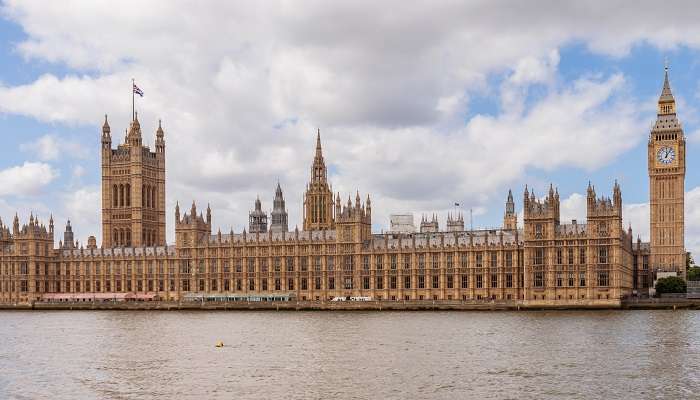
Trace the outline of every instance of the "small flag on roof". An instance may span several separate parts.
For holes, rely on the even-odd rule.
[[[143,92],[138,86],[133,83],[133,93],[137,94],[141,97],[143,97],[144,93]]]

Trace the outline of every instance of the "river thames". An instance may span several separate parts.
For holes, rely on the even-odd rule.
[[[700,397],[700,311],[465,312],[225,312],[17,311],[0,313],[0,399],[251,399],[274,398],[315,399],[419,398],[432,399],[472,398],[477,399],[695,398]],[[215,348],[218,339],[226,343],[224,348]]]

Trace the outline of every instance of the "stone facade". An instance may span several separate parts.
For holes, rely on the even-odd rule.
[[[671,91],[667,69],[665,74],[662,92],[658,102],[657,119],[649,135],[648,148],[648,163],[650,199],[650,223],[651,265],[654,270],[661,271],[675,272],[682,276],[685,276],[686,256],[684,244],[684,214],[686,150],[683,128],[677,118],[675,100]]]
[[[164,132],[160,123],[156,132],[155,152],[151,152],[149,148],[143,145],[141,129],[137,113],[131,122],[123,144],[118,145],[116,149],[112,148],[111,130],[106,115],[102,131],[102,149],[101,153],[102,179],[102,221],[103,247],[108,248],[116,246],[134,247],[151,246],[164,246],[166,241],[165,212],[165,149]]]
[[[622,191],[615,181],[611,197],[599,196],[591,183],[587,189],[587,221],[561,222],[559,192],[552,185],[543,199],[526,187],[523,196],[523,226],[518,226],[512,191],[506,198],[503,227],[489,230],[465,230],[462,215],[451,216],[446,231],[441,231],[436,217],[422,219],[420,232],[371,233],[372,205],[368,195],[362,203],[359,191],[342,204],[339,192],[334,201],[322,152],[319,132],[309,181],[304,198],[304,229],[289,231],[280,186],[276,191],[273,214],[285,217],[273,218],[270,228],[238,233],[212,232],[212,209],[199,214],[195,203],[181,216],[179,202],[175,208],[175,244],[166,247],[158,224],[144,215],[154,204],[153,217],[159,216],[164,187],[164,146],[161,132],[156,143],[156,154],[141,146],[138,119],[133,121],[125,144],[113,151],[107,123],[103,129],[103,216],[107,216],[105,232],[119,231],[117,236],[106,236],[100,249],[92,239],[87,249],[74,245],[70,223],[60,247],[54,248],[53,219],[47,228],[32,215],[22,228],[16,215],[11,230],[0,222],[0,301],[21,303],[86,293],[103,298],[131,293],[176,301],[192,294],[285,295],[302,300],[328,300],[337,296],[364,296],[379,300],[437,300],[500,301],[528,305],[619,305],[623,298],[650,285],[655,269],[654,258],[674,265],[680,236],[676,235],[672,244],[634,242],[631,229],[622,227]],[[663,176],[676,181],[676,190],[684,179],[679,169],[649,171],[655,189]],[[682,232],[682,220],[659,221],[652,215],[652,233],[669,227]],[[671,139],[685,157],[677,135],[650,139],[650,149]],[[667,203],[666,191],[651,207],[677,207],[676,191]],[[121,209],[128,209],[132,218],[111,218]],[[154,238],[142,233],[157,227]],[[157,196],[148,203],[145,192]],[[131,226],[131,236],[121,236]],[[132,200],[142,197],[141,206]],[[146,185],[156,189],[144,192]]]

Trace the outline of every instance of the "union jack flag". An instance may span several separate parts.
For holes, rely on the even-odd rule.
[[[137,94],[141,97],[143,97],[143,92],[139,87],[134,84],[133,85],[133,93]]]

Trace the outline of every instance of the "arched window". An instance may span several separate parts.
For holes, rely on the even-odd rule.
[[[142,207],[146,207],[146,202],[145,197],[146,187],[144,184],[142,187]]]
[[[130,229],[126,231],[126,245],[129,247],[131,247],[131,233]]]
[[[146,203],[147,201],[147,207],[150,208],[152,207],[151,198],[151,192],[152,190],[150,186],[147,186],[146,197],[147,195]]]
[[[152,203],[152,208],[156,208],[157,207],[156,196],[156,189],[154,186],[152,189],[152,198],[151,205]]]
[[[118,207],[118,189],[116,184],[114,185],[113,186],[113,196],[112,194],[113,200],[113,207]]]
[[[126,206],[129,207],[131,206],[131,189],[130,184],[127,184],[126,187]]]
[[[124,187],[123,185],[119,185],[119,206],[122,207],[124,206]]]
[[[113,240],[115,245],[119,245],[119,236],[118,231],[116,228],[113,233]]]

